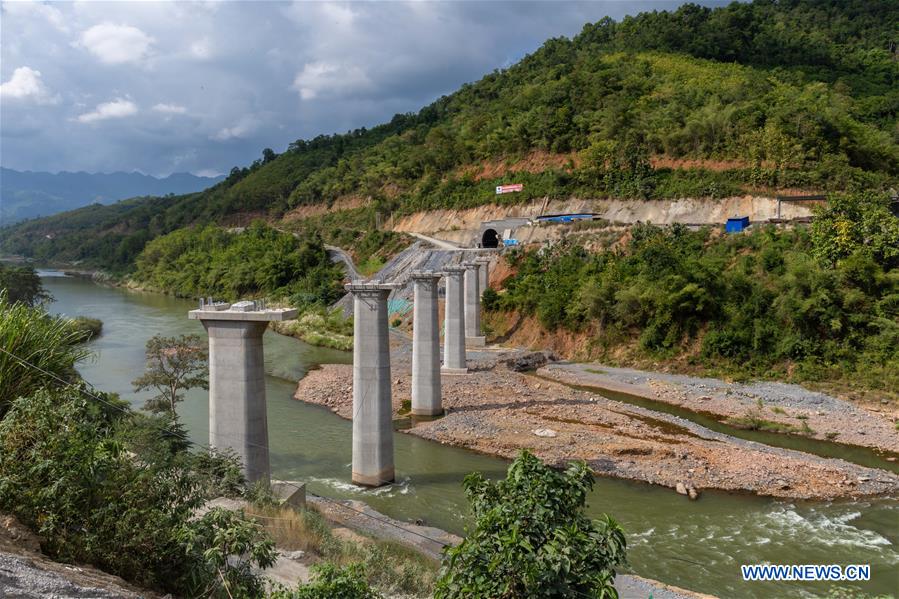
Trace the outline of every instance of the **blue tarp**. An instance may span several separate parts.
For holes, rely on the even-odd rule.
[[[577,214],[550,215],[540,216],[535,219],[539,222],[557,222],[566,223],[578,220],[592,220],[594,215],[591,213],[581,213]]]
[[[732,233],[741,232],[750,226],[749,216],[743,217],[729,218],[726,223],[726,233]]]

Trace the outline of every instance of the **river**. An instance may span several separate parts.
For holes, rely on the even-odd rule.
[[[646,484],[600,478],[589,500],[589,514],[596,516],[606,511],[621,523],[627,535],[630,568],[634,573],[682,587],[730,598],[807,597],[827,596],[835,583],[743,583],[739,565],[761,563],[808,564],[871,564],[872,580],[852,588],[870,595],[893,595],[899,587],[899,502],[894,499],[828,502],[786,501],[707,491],[694,503],[666,489]],[[461,534],[469,518],[461,482],[466,473],[479,470],[492,479],[502,475],[508,462],[398,433],[394,436],[398,485],[367,491],[350,485],[351,424],[327,410],[292,399],[297,380],[319,363],[350,363],[352,354],[315,347],[269,331],[265,337],[269,434],[273,477],[306,481],[311,492],[329,497],[361,499],[384,513],[401,520],[423,522]],[[59,314],[89,316],[103,320],[103,334],[89,345],[95,356],[78,367],[85,379],[100,390],[116,392],[138,409],[150,394],[133,393],[130,382],[144,369],[144,344],[152,335],[205,334],[199,322],[186,319],[194,303],[165,296],[97,285],[86,279],[43,272],[43,283],[55,299],[49,310]],[[192,438],[199,443],[208,442],[208,416],[205,390],[190,391],[179,413]]]

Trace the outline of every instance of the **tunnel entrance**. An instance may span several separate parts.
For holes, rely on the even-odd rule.
[[[481,247],[486,248],[497,248],[499,245],[499,237],[495,229],[487,229],[483,232],[481,243]]]

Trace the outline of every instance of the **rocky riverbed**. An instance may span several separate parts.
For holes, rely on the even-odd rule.
[[[447,414],[438,420],[416,422],[406,433],[510,459],[526,447],[551,464],[562,465],[573,459],[585,459],[597,474],[662,485],[694,497],[704,489],[746,491],[765,496],[808,499],[868,496],[899,493],[899,477],[889,472],[740,439],[708,429],[678,417],[611,400],[593,392],[579,390],[512,370],[508,365],[523,357],[520,352],[483,351],[469,353],[469,375],[443,377],[443,399]],[[352,367],[348,365],[327,365],[308,374],[298,385],[295,398],[328,407],[348,419],[352,412]],[[392,338],[393,382],[393,403],[395,418],[403,418],[403,405],[410,400],[411,376],[409,343]]]
[[[567,383],[626,393],[683,407],[693,411],[710,414],[722,420],[746,418],[748,413],[808,437],[899,453],[899,405],[886,400],[876,405],[863,405],[806,389],[798,385],[773,382],[733,383],[716,379],[652,372],[594,364],[559,362],[546,365],[538,370],[538,374]]]

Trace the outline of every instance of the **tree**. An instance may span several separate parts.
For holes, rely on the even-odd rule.
[[[187,595],[192,597],[241,598],[260,598],[265,596],[265,579],[256,572],[274,565],[278,555],[273,542],[260,525],[245,518],[243,514],[215,507],[195,521],[187,522],[175,535],[179,543],[183,545],[190,567],[185,578]]]
[[[11,303],[20,302],[32,307],[44,304],[53,299],[43,287],[40,278],[32,267],[28,266],[16,267],[0,264],[0,290],[6,290],[7,298]]]
[[[436,588],[435,599],[451,599],[469,597],[514,599],[535,597],[554,598],[616,598],[617,593],[613,585],[616,568],[624,563],[626,543],[621,527],[608,515],[599,520],[591,520],[584,513],[586,497],[594,483],[593,474],[584,462],[570,464],[566,471],[555,471],[527,451],[523,451],[510,466],[505,480],[492,484],[479,473],[468,474],[463,484],[476,519],[475,527],[460,545],[447,550],[441,575]]]
[[[197,387],[208,389],[208,350],[206,345],[198,335],[183,335],[179,337],[164,337],[156,335],[146,343],[147,369],[143,375],[132,382],[136,392],[154,388],[159,393],[146,402],[145,409],[155,413],[168,412],[173,420],[177,419],[176,404],[184,399],[182,391]]]
[[[888,268],[899,265],[899,219],[890,212],[889,206],[890,198],[884,194],[868,193],[834,194],[829,197],[826,207],[818,211],[811,227],[811,232],[815,256],[825,264],[833,265],[859,251],[868,253],[879,263]]]

